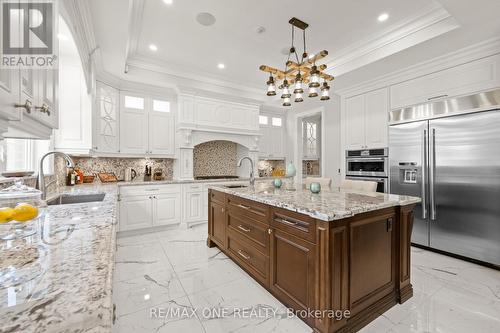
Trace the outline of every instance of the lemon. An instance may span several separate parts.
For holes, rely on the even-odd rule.
[[[13,218],[14,213],[14,209],[9,207],[2,207],[4,208],[0,208],[0,223],[5,223],[11,221]]]
[[[14,213],[12,217],[14,220],[22,222],[28,221],[33,219],[37,217],[38,215],[38,208],[26,203],[19,203],[14,209]]]

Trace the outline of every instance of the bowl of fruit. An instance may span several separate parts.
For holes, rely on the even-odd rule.
[[[17,181],[13,186],[0,190],[0,239],[5,240],[11,240],[31,236],[37,233],[39,219],[43,214],[46,204],[41,198],[41,191],[27,186]]]

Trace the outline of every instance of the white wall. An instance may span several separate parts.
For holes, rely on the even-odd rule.
[[[306,97],[303,103],[292,103],[292,107],[286,111],[286,125],[287,127],[285,145],[287,162],[292,161],[297,167],[300,160],[295,154],[295,146],[297,131],[297,127],[296,120],[297,114],[311,110],[320,108],[324,108],[322,121],[324,134],[324,142],[321,143],[324,147],[324,156],[321,157],[324,159],[323,177],[327,177],[332,178],[334,186],[340,184],[340,173],[339,173],[341,157],[340,144],[340,97],[332,94],[330,100],[325,102],[318,99],[312,99],[308,100]]]

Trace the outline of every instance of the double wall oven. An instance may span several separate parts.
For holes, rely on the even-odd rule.
[[[388,148],[381,148],[379,149],[351,150],[346,150],[346,179],[368,181],[373,181],[377,182],[377,192],[388,193],[389,191],[389,184],[388,177],[389,173],[388,152]]]

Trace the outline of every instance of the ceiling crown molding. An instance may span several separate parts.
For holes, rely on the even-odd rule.
[[[413,15],[373,35],[359,41],[331,55],[334,60],[327,63],[328,69],[325,71],[335,76],[344,74],[376,61],[433,38],[455,29],[460,26],[456,20],[442,7],[438,3],[425,7]]]
[[[126,45],[126,51],[125,66],[127,66],[129,58],[133,56],[137,53],[138,43],[143,20],[144,8],[144,0],[129,0],[129,10],[128,15],[129,19],[127,44]],[[127,71],[125,68],[125,72]]]
[[[334,91],[335,93],[344,97],[354,96],[362,93],[399,83],[422,76],[427,75],[453,67],[483,58],[495,55],[500,53],[500,37],[495,37],[440,56],[387,74],[346,88]]]

